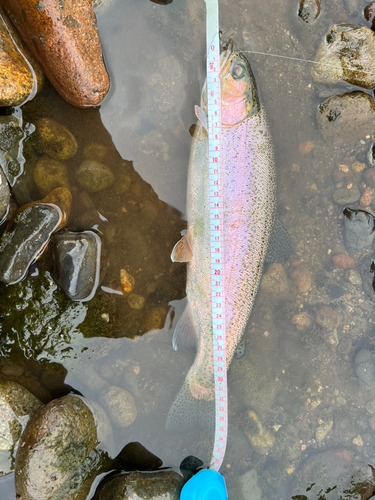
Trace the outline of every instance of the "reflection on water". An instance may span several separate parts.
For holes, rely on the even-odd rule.
[[[171,342],[173,327],[182,311],[185,282],[185,266],[171,263],[169,254],[186,224],[184,220],[190,128],[204,78],[205,17],[203,0],[175,0],[166,6],[148,2],[111,0],[98,11],[98,22],[112,87],[100,109],[80,110],[68,106],[49,86],[22,110],[25,122],[33,123],[39,118],[49,117],[66,126],[78,141],[78,154],[67,163],[74,204],[67,229],[77,231],[94,229],[103,235],[102,281],[95,299],[84,304],[69,301],[53,282],[50,255],[44,255],[26,280],[11,287],[1,286],[1,376],[21,383],[44,403],[73,391],[104,405],[110,388],[122,388],[134,398],[137,418],[126,428],[112,422],[116,455],[130,442],[139,442],[167,466],[177,467],[189,454],[208,462],[212,441],[202,433],[170,437],[164,431],[166,414],[194,358],[194,352],[172,352]],[[278,178],[278,213],[292,239],[296,257],[290,266],[269,269],[247,328],[245,356],[233,362],[229,374],[230,438],[222,472],[227,480],[230,498],[241,498],[241,491],[253,491],[256,498],[290,498],[291,494],[309,497],[306,488],[326,473],[307,458],[335,447],[350,449],[318,462],[338,460],[345,476],[352,452],[360,463],[374,463],[375,426],[373,389],[360,384],[353,368],[353,357],[360,346],[373,350],[374,302],[362,291],[361,280],[349,279],[345,270],[333,265],[331,255],[345,252],[340,220],[342,207],[333,201],[333,193],[339,183],[349,182],[364,190],[360,172],[343,179],[339,166],[365,161],[374,130],[360,140],[336,137],[327,142],[318,133],[315,116],[318,104],[327,96],[353,89],[347,84],[332,88],[313,84],[308,64],[248,53],[274,137]],[[360,24],[362,3],[337,0],[326,6],[314,25],[303,25],[297,17],[298,2],[243,2],[220,1],[223,38],[233,37],[237,48],[311,59],[329,25],[342,22]],[[93,142],[106,148],[103,161],[116,176],[113,187],[89,195],[75,181],[74,172],[82,162],[84,148]],[[31,180],[36,157],[25,166],[28,196],[35,200],[41,198]],[[3,500],[15,500],[12,474],[0,480]],[[134,278],[133,300],[123,289],[121,269]],[[326,490],[336,485],[322,484]]]

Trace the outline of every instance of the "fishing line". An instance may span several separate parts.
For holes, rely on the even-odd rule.
[[[258,51],[248,50],[241,50],[241,52],[246,53],[250,53],[259,55],[263,55],[270,56],[283,59],[291,60],[301,62],[309,63],[328,67],[338,69],[345,71],[350,71],[362,73],[371,75],[375,75],[375,72],[366,71],[361,69],[352,68],[348,68],[332,64],[320,62],[308,59],[304,59],[296,57],[281,55],[277,54]]]

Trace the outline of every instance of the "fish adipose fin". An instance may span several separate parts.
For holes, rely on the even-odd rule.
[[[197,118],[201,123],[204,129],[208,132],[208,119],[205,113],[200,107],[196,105],[195,108],[195,113]]]
[[[190,262],[192,257],[191,242],[191,236],[189,232],[183,236],[175,245],[171,253],[171,258],[172,262]]]
[[[215,428],[215,400],[211,401],[199,400],[193,397],[190,391],[188,383],[186,379],[170,409],[167,416],[166,425],[166,432],[170,435],[184,434],[199,428],[207,433],[211,438],[214,434]]]
[[[265,260],[267,264],[275,263],[279,263],[284,264],[294,252],[293,251],[292,243],[290,237],[281,220],[276,217],[274,224],[271,236],[267,254]]]
[[[187,303],[186,308],[177,322],[173,336],[172,343],[173,348],[175,351],[190,347],[195,347],[197,342],[197,337],[194,326],[192,316],[191,307],[189,303]]]

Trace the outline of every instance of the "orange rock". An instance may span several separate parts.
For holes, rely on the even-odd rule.
[[[66,101],[73,105],[80,107],[94,106],[101,102],[109,87],[109,79],[103,61],[101,47],[94,13],[91,0],[60,0],[3,0],[2,3],[29,49],[40,63],[46,75],[57,90]]]
[[[300,144],[299,146],[299,150],[302,155],[304,155],[311,151],[313,148],[313,144],[311,141],[307,141],[305,142]]]
[[[345,254],[338,254],[332,257],[332,259],[333,263],[338,267],[345,269],[354,269],[355,267],[355,262],[353,258],[349,255]]]
[[[366,186],[365,190],[360,199],[360,206],[363,207],[367,207],[371,204],[373,192],[372,192],[371,188],[367,187]]]

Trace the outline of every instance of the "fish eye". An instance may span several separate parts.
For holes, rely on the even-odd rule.
[[[236,63],[233,67],[231,73],[232,77],[236,80],[240,79],[241,78],[245,75],[245,68],[242,64]]]

